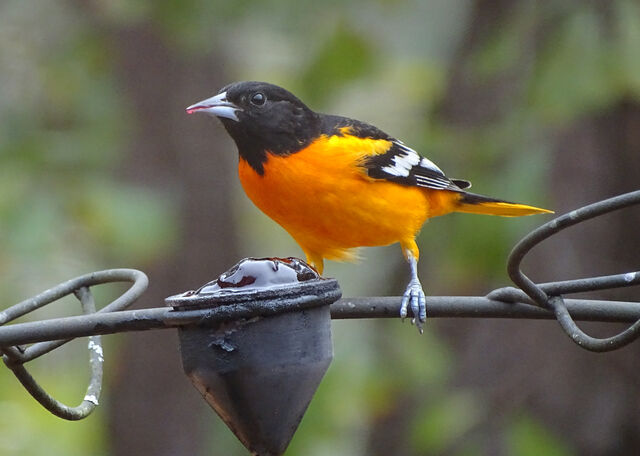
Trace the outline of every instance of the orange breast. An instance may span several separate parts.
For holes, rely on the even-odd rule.
[[[428,190],[405,186],[369,178],[358,164],[364,156],[385,152],[390,146],[389,141],[358,138],[346,135],[340,136],[322,137],[304,150],[285,156],[269,155],[264,167],[264,175],[259,175],[241,158],[239,165],[239,176],[246,194],[261,210],[278,223],[297,241],[306,253],[330,259],[343,259],[348,257],[348,250],[356,247],[384,245],[413,239],[426,219],[430,214],[430,199]]]

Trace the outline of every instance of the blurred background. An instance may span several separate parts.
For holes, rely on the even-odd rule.
[[[200,286],[245,256],[298,256],[303,254],[286,233],[252,206],[238,185],[235,147],[219,123],[205,116],[186,117],[184,108],[236,80],[266,80],[290,89],[314,109],[371,122],[431,158],[452,177],[470,179],[476,192],[549,208],[560,213],[640,186],[640,4],[633,0],[492,0],[214,1],[208,0],[0,1],[0,294],[3,308],[77,275],[104,268],[135,267],[148,273],[151,285],[136,307],[163,306],[163,297]],[[640,342],[608,355],[588,354],[570,342],[553,321],[429,320],[424,336],[399,320],[334,322],[334,360],[288,450],[290,455],[636,455],[640,450]],[[245,455],[245,451],[182,374],[174,331],[159,331],[106,337],[106,385],[100,409],[84,422],[68,423],[50,415],[29,398],[8,370],[0,370],[0,455]],[[548,219],[543,216],[514,219],[455,214],[428,222],[419,238],[422,253],[420,274],[428,295],[482,295],[495,287],[509,285],[504,262],[516,240]],[[540,246],[526,261],[526,272],[536,281],[549,281],[638,270],[640,212],[633,208],[572,229]],[[399,295],[409,274],[397,246],[362,250],[360,264],[327,263],[325,273],[340,280],[345,296]],[[87,375],[85,339],[33,364],[33,372],[49,390],[73,406],[80,401]],[[72,301],[37,315],[43,317],[79,312]],[[638,300],[633,291],[601,293],[604,298]],[[609,334],[618,327],[592,324],[584,326],[597,335]],[[112,289],[101,294],[104,302],[116,293]]]

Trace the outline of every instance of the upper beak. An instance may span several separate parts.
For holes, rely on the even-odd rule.
[[[235,121],[239,121],[236,112],[242,109],[228,101],[226,97],[227,95],[225,91],[210,98],[201,101],[186,108],[186,113],[191,114],[197,112],[203,112],[218,117],[231,119]]]

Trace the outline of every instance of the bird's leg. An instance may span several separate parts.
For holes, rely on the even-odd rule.
[[[417,268],[418,261],[411,251],[407,248],[405,254],[410,265],[411,273],[411,279],[404,293],[401,304],[400,315],[403,320],[407,317],[407,307],[410,305],[413,315],[412,324],[416,324],[420,333],[423,333],[423,324],[426,320],[426,300],[424,291],[418,277]]]
[[[321,277],[323,272],[323,268],[324,264],[322,255],[319,255],[314,253],[310,253],[305,250],[306,258],[306,262],[316,270]]]

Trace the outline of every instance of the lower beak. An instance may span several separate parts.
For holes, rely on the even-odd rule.
[[[201,101],[186,108],[186,112],[189,114],[200,112],[221,118],[227,118],[235,121],[239,121],[236,113],[242,109],[228,101],[226,91],[209,98]]]

